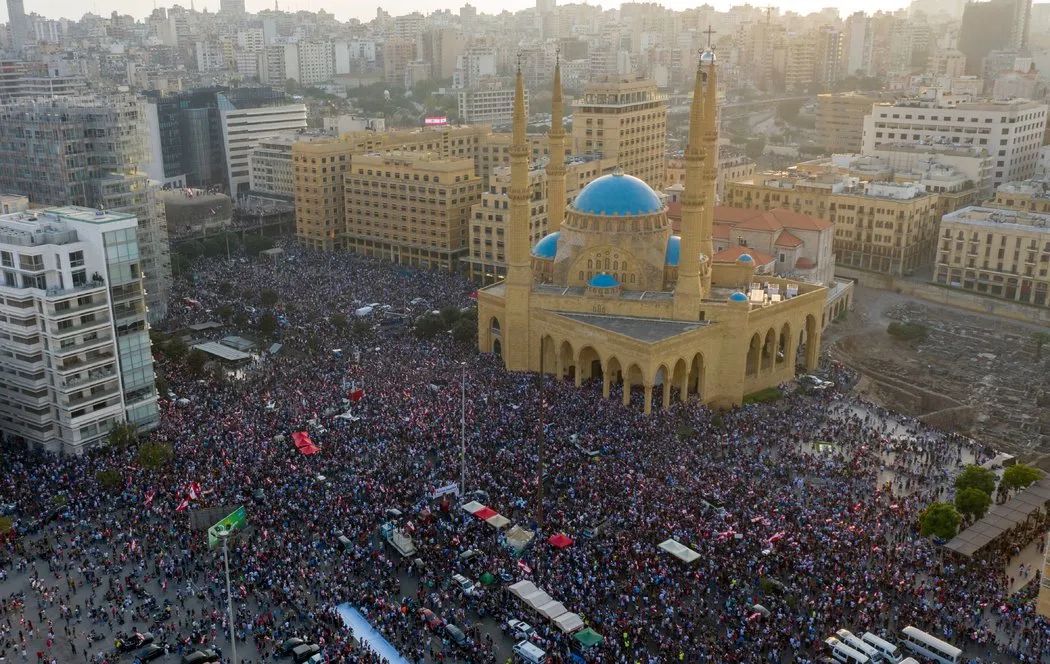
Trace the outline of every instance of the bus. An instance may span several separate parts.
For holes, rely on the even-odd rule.
[[[905,648],[915,653],[931,659],[942,664],[958,664],[961,658],[962,653],[960,649],[913,626],[907,626],[902,631],[902,642]]]
[[[834,637],[830,637],[824,641],[831,652],[832,658],[841,664],[871,664],[870,658],[863,653],[843,643]]]
[[[866,655],[872,662],[877,663],[882,662],[882,653],[846,629],[841,629],[836,632],[837,636],[842,643]]]
[[[895,645],[870,632],[865,632],[861,638],[863,641],[880,652],[883,659],[892,664],[901,664],[902,655],[899,648]]]

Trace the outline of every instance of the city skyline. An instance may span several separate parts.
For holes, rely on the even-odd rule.
[[[303,11],[316,12],[322,10],[334,14],[338,20],[344,21],[356,18],[366,23],[375,17],[377,8],[381,8],[394,16],[408,14],[417,11],[426,14],[445,9],[456,13],[465,2],[456,4],[443,0],[426,0],[422,2],[395,0],[386,3],[354,6],[328,3],[323,0],[277,0],[280,10],[290,12]],[[148,11],[143,11],[143,4],[128,0],[100,3],[94,0],[88,5],[67,0],[40,4],[29,2],[26,7],[27,14],[34,12],[49,18],[79,20],[86,12],[105,16],[114,11],[140,18],[150,15]],[[790,11],[803,15],[818,12],[825,8],[837,8],[842,17],[858,11],[896,11],[907,7],[911,3],[906,0],[893,0],[881,3],[877,8],[859,0],[846,0],[830,3],[819,0],[805,0],[788,7],[776,7],[782,11]],[[684,0],[672,0],[658,3],[670,10],[682,11],[699,7],[705,4]],[[515,12],[534,7],[536,3],[529,0],[513,0],[500,4],[500,10]],[[246,0],[246,10],[253,13],[273,8],[272,0]],[[219,10],[219,0],[193,0],[194,8],[199,11],[207,10],[214,13]],[[717,0],[709,3],[716,11],[727,11],[737,3],[726,0]],[[617,8],[623,3],[605,1],[592,3],[608,10]],[[154,3],[157,8],[169,7],[178,4],[189,6],[190,0],[184,2]],[[475,3],[479,13],[494,13],[480,3]],[[7,22],[6,4],[0,7],[0,15]]]

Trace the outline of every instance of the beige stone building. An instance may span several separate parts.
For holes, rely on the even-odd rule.
[[[353,252],[385,259],[400,264],[426,268],[457,269],[459,258],[466,252],[471,207],[480,199],[482,188],[481,180],[475,173],[473,160],[468,158],[442,158],[428,153],[388,152],[383,154],[355,156],[344,178],[346,233],[345,248]]]
[[[945,215],[940,224],[934,280],[938,284],[1042,307],[1050,307],[1050,215],[1007,209],[972,206]]]
[[[575,154],[597,158],[612,159],[623,169],[654,187],[662,187],[665,181],[665,157],[667,137],[667,99],[657,92],[656,82],[643,79],[607,79],[589,84],[580,98],[576,100],[572,132],[572,142]]]
[[[1028,180],[1005,183],[996,190],[993,203],[994,207],[1006,208],[1025,211],[1050,214],[1050,182],[1043,180]]]
[[[727,145],[720,145],[719,150],[718,177],[716,184],[716,194],[720,200],[724,194],[725,182],[745,178],[755,175],[756,165],[754,161],[739,151]],[[685,161],[679,157],[667,159],[666,168],[666,188],[679,184],[684,189],[685,179]]]
[[[711,265],[718,139],[715,53],[706,51],[697,70],[686,160],[686,184],[682,199],[681,235],[673,235],[664,201],[645,182],[618,169],[587,184],[567,207],[558,199],[548,201],[549,213],[559,206],[563,222],[530,248],[530,187],[521,73],[517,75],[509,201],[510,219],[506,233],[507,279],[478,291],[479,349],[500,355],[509,371],[540,371],[579,384],[599,380],[606,399],[616,391],[625,405],[637,402],[647,414],[654,405],[693,398],[719,408],[742,403],[745,396],[793,378],[800,357],[810,369],[817,365],[820,346],[820,317],[825,301],[824,287],[773,277],[756,277],[753,258],[745,254],[732,264]],[[551,160],[563,163],[563,148],[552,147]],[[552,137],[561,125],[561,115],[553,112]],[[548,179],[548,193],[558,187]]]
[[[734,207],[769,210],[782,207],[834,223],[834,251],[838,265],[896,275],[910,274],[931,261],[940,213],[938,194],[928,192],[918,183],[862,182],[854,178],[833,174],[807,176],[796,173],[762,173],[753,178],[727,183],[724,204]]]
[[[874,104],[893,99],[888,94],[876,92],[847,92],[845,93],[826,93],[817,95],[816,126],[818,142],[828,152],[834,153],[843,152],[859,152],[862,147],[865,116],[871,113]]]

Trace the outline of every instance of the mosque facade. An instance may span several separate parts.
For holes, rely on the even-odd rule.
[[[717,98],[717,64],[713,50],[702,53],[697,69],[690,120],[679,236],[673,233],[664,200],[645,182],[619,170],[591,181],[567,207],[564,192],[565,139],[559,65],[555,68],[548,174],[549,233],[532,247],[529,238],[529,146],[526,140],[522,72],[517,73],[511,152],[510,220],[507,232],[507,279],[478,291],[479,349],[500,355],[509,371],[541,372],[576,381],[601,380],[605,399],[617,390],[626,405],[637,399],[646,413],[677,400],[696,399],[717,409],[741,404],[746,396],[794,378],[797,364],[815,370],[820,351],[820,320],[826,296],[824,286],[755,274],[755,260],[745,252],[733,263],[712,263],[718,151]]]

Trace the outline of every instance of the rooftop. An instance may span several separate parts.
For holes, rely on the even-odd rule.
[[[1050,234],[1050,215],[1017,210],[976,206],[968,206],[945,215],[942,219],[943,223],[958,223],[989,228],[1006,228],[1025,231],[1038,230]]]
[[[650,343],[658,342],[688,332],[704,327],[711,323],[702,321],[688,322],[659,319],[576,313],[558,312],[561,316],[611,332],[626,336],[639,341]]]

